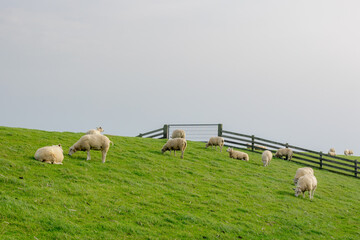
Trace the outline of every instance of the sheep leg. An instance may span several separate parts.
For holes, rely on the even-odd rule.
[[[176,156],[176,150],[174,150],[174,156]]]
[[[184,151],[182,151],[181,159],[183,159],[184,155]]]
[[[222,146],[220,146],[220,152],[222,152]]]
[[[305,198],[305,191],[301,193],[303,193],[303,198]]]
[[[90,151],[89,149],[87,152],[87,159],[85,160],[91,160]]]
[[[102,154],[102,163],[105,163],[106,159],[107,152],[103,151]]]

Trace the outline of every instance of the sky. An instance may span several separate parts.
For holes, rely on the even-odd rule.
[[[325,152],[332,146],[340,153],[346,148],[353,149],[356,155],[360,155],[360,115],[357,111],[360,100],[360,30],[360,2],[356,0],[307,0],[303,1],[233,0],[181,0],[136,0],[130,1],[108,0],[104,1],[86,0],[40,1],[15,0],[0,2],[0,126],[17,127],[55,131],[83,132],[101,125],[108,135],[133,136],[173,123],[222,123],[224,129]]]

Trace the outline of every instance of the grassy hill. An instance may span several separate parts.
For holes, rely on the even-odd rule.
[[[67,155],[68,148],[81,137],[83,133],[56,132],[0,127],[0,239],[257,239],[359,239],[360,233],[360,193],[359,188],[360,180],[353,178],[315,169],[318,185],[313,202],[309,198],[295,197],[292,182],[296,169],[302,165],[274,158],[268,168],[262,167],[261,154],[249,152],[250,162],[245,162],[229,158],[227,153],[204,148],[204,143],[189,142],[184,158],[170,156],[168,152],[162,155],[160,149],[166,140],[145,139],[128,137],[108,136],[116,145],[111,146],[105,164],[101,164],[101,152],[91,151],[92,160],[86,161],[86,152],[77,152],[71,157]],[[63,144],[65,157],[62,165],[45,164],[34,160],[33,155],[40,146]]]

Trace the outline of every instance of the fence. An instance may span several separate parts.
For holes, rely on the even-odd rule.
[[[294,153],[292,161],[305,165],[318,168],[337,173],[359,177],[360,169],[358,164],[358,160],[353,160],[342,157],[335,156],[331,156],[325,153],[307,149],[287,144],[289,143],[281,143],[250,135],[232,132],[224,130],[222,124],[170,124],[150,132],[139,134],[138,137],[157,138],[169,138],[169,137],[174,129],[180,128],[186,131],[187,136],[187,140],[200,141],[207,141],[212,136],[222,136],[225,140],[225,145],[239,148],[247,148],[252,151],[257,152],[264,150],[264,147],[274,153],[280,148],[291,148]]]

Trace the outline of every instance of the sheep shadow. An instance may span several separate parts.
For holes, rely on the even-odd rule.
[[[294,196],[294,192],[292,189],[288,191],[282,191],[284,190],[277,191],[278,194],[284,196]]]

